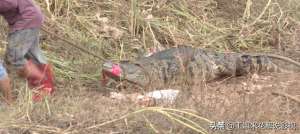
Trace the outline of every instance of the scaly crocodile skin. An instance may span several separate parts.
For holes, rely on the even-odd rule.
[[[179,46],[179,47],[167,49],[154,54],[149,57],[144,57],[131,62],[129,61],[122,61],[118,64],[108,62],[103,65],[103,71],[104,75],[108,76],[117,80],[126,80],[133,83],[140,85],[140,86],[155,85],[160,83],[167,84],[174,82],[181,79],[183,77],[187,78],[190,80],[196,80],[209,81],[224,77],[236,76],[245,75],[249,73],[257,72],[280,71],[278,67],[266,56],[253,56],[245,54],[235,53],[220,53],[187,46]],[[116,76],[111,73],[113,65],[119,65],[121,69],[121,76]]]

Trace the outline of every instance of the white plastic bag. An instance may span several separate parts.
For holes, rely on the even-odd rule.
[[[180,90],[169,89],[165,89],[163,90],[156,90],[149,92],[144,95],[138,93],[130,94],[124,94],[115,92],[111,92],[110,94],[110,98],[118,100],[124,100],[128,99],[135,102],[140,105],[143,106],[152,106],[158,104],[170,104],[174,103],[178,95],[179,91]]]
[[[158,103],[166,103],[170,104],[174,103],[174,102],[176,99],[179,92],[179,90],[170,89],[166,89],[164,90],[157,90],[147,93],[145,96],[155,99],[155,102]]]

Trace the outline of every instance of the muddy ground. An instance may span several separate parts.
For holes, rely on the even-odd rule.
[[[24,104],[5,109],[1,111],[1,119],[8,122],[1,124],[1,134],[12,133],[95,133],[176,133],[197,133],[179,124],[156,112],[147,112],[139,114],[135,114],[125,119],[118,120],[111,122],[107,122],[113,120],[117,119],[127,114],[143,108],[131,101],[122,101],[114,100],[105,95],[102,91],[94,87],[82,86],[80,82],[65,82],[63,87],[59,87],[54,96],[49,99],[49,109],[45,102],[34,104]],[[194,120],[211,133],[232,133],[236,134],[245,133],[267,133],[276,134],[280,133],[284,134],[288,133],[293,134],[299,133],[300,117],[300,104],[299,99],[300,93],[299,89],[300,85],[299,81],[300,77],[300,73],[279,74],[273,74],[267,73],[267,74],[243,76],[243,77],[232,78],[191,87],[182,86],[175,88],[181,90],[181,93],[177,99],[175,104],[167,105],[156,105],[170,108],[179,109],[187,109],[191,112],[215,122],[235,123],[238,122],[255,122],[288,123],[293,124],[285,129],[281,128],[271,128],[265,127],[266,131],[260,128],[255,129],[237,128],[230,130],[213,130],[210,123]],[[13,117],[15,122],[8,123]],[[101,124],[101,126],[96,125]]]

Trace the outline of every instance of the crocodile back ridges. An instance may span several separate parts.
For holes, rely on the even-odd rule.
[[[151,84],[157,85],[157,84],[161,83],[166,84],[170,82],[175,80],[183,71],[183,66],[180,60],[174,56],[173,57],[169,56],[171,57],[166,57],[162,59],[157,59],[152,57],[144,58],[143,60],[139,60],[134,63],[139,66],[143,71],[148,72],[144,75],[150,79]]]
[[[129,62],[124,62],[120,64],[123,71],[123,77],[124,79],[142,86],[151,85],[157,86],[159,84],[168,84],[176,82],[178,80],[190,80],[191,82],[198,81],[208,81],[215,80],[222,77],[226,77],[244,75],[255,72],[268,72],[281,71],[272,61],[268,56],[264,55],[258,55],[254,56],[249,54],[233,53],[223,53],[185,46],[179,46],[179,47],[167,49],[156,53],[151,56],[141,58],[135,61]]]
[[[208,51],[201,49],[196,49],[196,50],[190,61],[186,68],[187,68],[187,71],[192,78],[193,79],[204,79],[204,81],[209,81],[221,76],[227,76],[234,75],[236,71],[236,62],[238,55],[233,53],[229,54],[213,52],[214,51]]]
[[[205,81],[209,81],[218,78],[226,76],[230,76],[243,75],[255,71],[260,71],[258,72],[276,70],[276,65],[272,63],[268,57],[264,56],[253,56],[244,54],[234,53],[221,53],[212,51],[204,50],[200,48],[194,48],[187,46],[178,47],[169,49],[156,53],[149,57],[145,57],[134,62],[141,65],[145,71],[149,72],[152,75],[148,75],[153,79],[159,79],[165,82],[167,81],[174,80],[175,76],[180,74],[180,75],[184,74],[184,78],[186,76],[193,79],[202,79]]]
[[[200,77],[201,79],[208,80],[214,80],[214,79],[226,76],[234,76],[245,75],[249,73],[258,72],[276,72],[281,71],[280,68],[275,65],[271,60],[271,59],[266,56],[263,55],[259,56],[254,56],[236,53],[221,53],[210,51],[206,51],[201,49],[197,49],[187,67],[187,71],[193,78]]]
[[[161,51],[154,54],[150,56],[150,58],[159,59],[159,60],[164,59],[172,59],[176,57],[184,58],[185,59],[192,56],[194,54],[195,48],[188,46],[177,46],[179,47],[175,47]]]

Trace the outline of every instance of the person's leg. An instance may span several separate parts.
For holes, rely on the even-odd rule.
[[[43,78],[43,74],[42,73],[37,66],[30,61],[26,60],[24,65],[23,68],[19,68],[17,71],[17,72],[20,77],[27,78],[34,78],[41,79]]]
[[[33,36],[38,33],[32,29],[25,29],[27,30],[23,30],[17,31],[13,33],[8,36],[8,44],[6,54],[6,59],[5,59],[8,65],[12,66],[12,68],[18,72],[19,76],[27,78],[28,77],[35,77],[42,78],[42,75],[39,70],[38,67],[33,64],[32,64],[25,59],[25,56],[33,44],[33,43],[35,39],[31,36]]]
[[[0,64],[0,90],[2,91],[4,99],[7,102],[5,103],[11,104],[13,99],[12,98],[12,90],[10,80],[8,76],[7,72],[3,65],[4,64]]]
[[[39,29],[36,29],[37,33],[34,38],[34,42],[32,42],[32,46],[30,47],[28,52],[26,53],[25,57],[30,60],[34,62],[34,64],[38,64],[36,65],[43,64],[47,64],[47,61],[41,50],[39,46]]]
[[[44,93],[49,94],[53,93],[54,91],[54,77],[51,64],[48,63],[41,50],[39,46],[39,36],[36,36],[36,39],[29,51],[26,55],[26,59],[27,58],[33,63],[38,66],[39,70],[43,73],[43,78],[41,79],[31,79],[32,84],[33,83],[37,83],[34,81],[39,81],[40,84],[38,85],[42,85]]]
[[[17,32],[10,34],[8,40],[8,44],[6,56],[6,60],[8,64],[13,66],[17,71],[20,76],[25,78],[27,79],[30,86],[36,87],[40,89],[44,89],[46,84],[48,83],[44,84],[44,80],[46,75],[42,67],[38,64],[42,61],[40,57],[36,56],[35,52],[33,51],[36,46],[38,46],[39,29],[27,29],[25,30],[17,31]],[[30,58],[26,60],[25,56]],[[48,84],[49,85],[51,85],[47,87],[53,86],[54,85]],[[31,55],[31,57],[29,56],[27,55]]]

